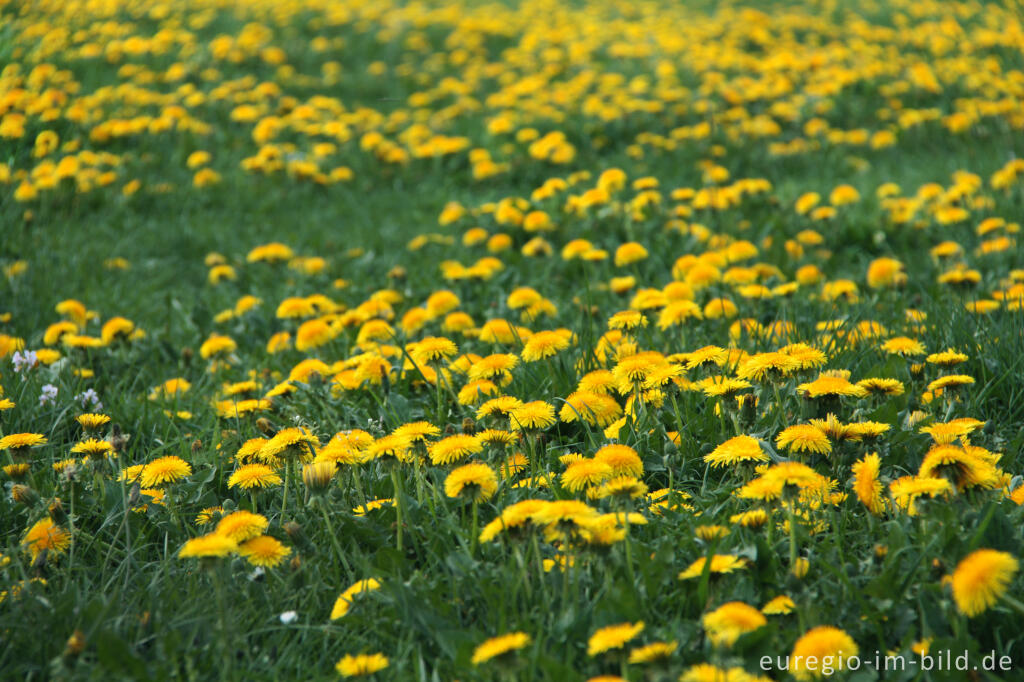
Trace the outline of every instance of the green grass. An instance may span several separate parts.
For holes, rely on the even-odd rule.
[[[853,494],[851,464],[870,451],[881,455],[883,483],[916,473],[932,441],[918,426],[966,416],[987,422],[970,441],[995,453],[1016,489],[1024,436],[1024,315],[1008,310],[973,315],[962,304],[1008,288],[1005,278],[1022,265],[1020,247],[980,256],[975,226],[989,215],[1020,220],[1021,185],[994,191],[988,179],[1024,149],[1013,115],[986,117],[959,135],[932,121],[898,132],[898,144],[884,148],[824,143],[819,151],[780,157],[768,145],[798,137],[819,99],[834,105],[821,116],[838,130],[887,128],[877,114],[905,70],[860,79],[833,97],[814,96],[770,139],[735,133],[722,92],[697,93],[716,68],[731,80],[746,73],[730,63],[700,69],[690,49],[663,57],[677,65],[689,109],[598,118],[572,99],[556,121],[529,107],[486,104],[499,80],[484,77],[472,92],[482,107],[430,122],[435,133],[465,136],[511,169],[487,180],[474,180],[467,152],[391,165],[360,149],[358,126],[325,166],[349,165],[353,181],[322,186],[292,177],[245,172],[238,163],[258,151],[250,125],[231,121],[233,102],[208,100],[187,110],[212,127],[208,136],[174,130],[96,143],[86,124],[28,116],[23,137],[2,140],[0,162],[31,173],[35,135],[49,128],[86,149],[122,155],[113,185],[77,193],[71,180],[27,203],[13,198],[20,178],[0,187],[0,265],[26,260],[26,272],[0,280],[0,330],[39,350],[58,301],[74,297],[99,314],[85,332],[120,314],[147,332],[144,338],[91,350],[64,348],[57,364],[16,374],[9,358],[0,359],[0,383],[15,408],[0,412],[0,435],[29,432],[49,438],[30,455],[34,505],[14,502],[12,480],[0,498],[0,588],[0,669],[12,679],[332,679],[342,654],[383,652],[390,660],[380,679],[499,679],[500,664],[471,665],[474,648],[489,637],[518,629],[532,635],[507,679],[582,680],[602,673],[667,680],[704,661],[788,680],[758,668],[760,657],[786,655],[811,626],[833,625],[849,632],[866,658],[931,637],[931,651],[998,652],[1024,662],[1015,606],[1005,601],[972,619],[959,613],[942,578],[979,547],[1020,554],[1022,513],[998,485],[922,502],[916,517],[897,509],[873,517]],[[641,455],[646,486],[684,491],[692,508],[651,512],[644,498],[628,503],[648,519],[610,547],[574,547],[572,570],[537,571],[536,562],[559,554],[551,541],[475,544],[471,505],[444,495],[449,466],[402,467],[402,550],[394,507],[354,515],[359,503],[395,494],[390,465],[381,461],[340,468],[325,499],[329,524],[293,472],[286,515],[280,487],[255,495],[256,507],[292,553],[281,565],[259,573],[237,555],[208,566],[176,555],[187,540],[210,530],[194,521],[203,508],[251,509],[252,498],[227,485],[237,448],[263,431],[301,425],[325,442],[340,430],[365,429],[377,438],[412,420],[432,421],[448,436],[475,421],[475,409],[438,392],[414,368],[382,385],[333,392],[329,377],[304,383],[264,414],[224,420],[213,410],[224,383],[256,378],[266,392],[308,355],[330,363],[358,356],[356,325],[309,353],[265,351],[271,334],[299,326],[273,314],[284,298],[323,293],[352,310],[385,287],[402,294],[394,323],[438,289],[451,289],[477,324],[500,317],[535,330],[569,328],[578,341],[551,362],[519,363],[503,393],[561,408],[585,369],[597,368],[594,348],[612,314],[629,307],[632,295],[609,291],[610,278],[633,274],[639,287],[665,287],[679,256],[709,252],[712,245],[670,229],[673,188],[705,186],[698,161],[725,165],[732,179],[765,178],[772,189],[725,211],[696,209],[691,218],[722,239],[747,239],[760,247],[756,261],[778,267],[787,282],[803,264],[816,263],[828,278],[857,281],[860,301],[831,303],[808,285],[792,296],[749,301],[723,282],[697,292],[698,303],[730,295],[745,318],[793,323],[795,338],[730,337],[730,321],[706,319],[661,332],[653,310],[636,346],[670,355],[712,344],[763,353],[795,340],[824,345],[819,322],[842,320],[848,332],[865,320],[923,340],[930,353],[954,347],[970,357],[950,372],[972,375],[977,383],[928,402],[923,393],[941,371],[887,355],[870,339],[833,346],[825,368],[902,381],[905,395],[836,402],[840,421],[883,421],[893,428],[874,443],[841,442],[832,456],[806,459],[848,497],[806,513],[819,527],[799,523],[794,539],[811,569],[802,580],[790,575],[790,540],[781,511],[771,531],[732,524],[729,517],[758,506],[735,495],[752,473],[707,467],[702,457],[739,432],[757,437],[780,459],[792,454],[773,446],[781,429],[827,413],[795,390],[817,372],[754,384],[759,409],[723,419],[700,391],[670,388],[662,406],[647,404],[618,436]],[[125,58],[157,73],[180,61],[190,67],[187,81],[204,93],[245,74],[281,84],[282,96],[268,99],[268,115],[319,94],[339,99],[348,111],[412,112],[408,97],[468,72],[429,58],[451,53],[447,18],[410,22],[417,9],[398,5],[377,16],[365,7],[337,26],[321,26],[322,10],[273,10],[223,8],[197,35],[197,51]],[[608,167],[658,179],[663,202],[636,220],[620,205],[637,194],[627,187],[616,196],[619,208],[574,216],[562,210],[566,193],[537,204],[556,221],[550,257],[525,257],[519,250],[532,236],[483,212],[440,227],[437,216],[451,200],[470,208],[529,194],[547,179],[586,170],[593,176],[566,191],[581,195]],[[958,169],[977,173],[992,204],[946,226],[922,208],[919,227],[892,223],[874,190],[895,181],[907,198],[932,181],[948,190]],[[81,466],[71,479],[52,470],[81,437],[76,396],[91,387],[129,440],[115,463]],[[797,609],[742,637],[732,649],[715,649],[704,635],[701,616],[729,600],[760,606],[781,593],[793,597]],[[795,46],[757,43],[751,27],[730,20],[710,3],[662,7],[666,22],[758,58]],[[565,421],[512,446],[557,480],[566,452],[592,456],[607,440],[601,428]],[[36,19],[86,30],[89,20],[37,4],[0,7],[0,51],[31,71]],[[599,627],[629,621],[647,624],[632,645],[676,639],[681,646],[664,665],[627,665],[616,655],[588,657],[587,640]],[[252,20],[268,24],[302,81],[250,56],[238,64],[215,60],[206,45],[218,34],[236,35]],[[568,165],[547,164],[486,130],[487,119],[509,109],[542,133],[561,129],[577,150]],[[606,50],[623,36],[584,3],[572,8],[576,22],[594,22],[601,49],[554,80],[553,91],[586,68],[652,79],[660,57],[616,58]],[[463,30],[481,38],[472,58],[523,78],[532,72],[507,53],[532,26],[529,15],[512,7],[496,26]],[[515,248],[497,255],[506,267],[489,279],[444,281],[438,264],[451,258],[468,266],[490,253],[460,241],[474,225],[511,234]],[[193,474],[167,487],[167,505],[146,502],[114,473],[171,454],[188,460]],[[63,511],[48,512],[73,534],[71,548],[34,563],[22,537],[58,497]],[[560,259],[561,246],[578,237],[610,251],[632,239],[644,244],[651,256],[628,267]],[[123,81],[116,65],[63,50],[47,59],[71,72],[84,93]],[[804,192],[827,193],[843,182],[857,187],[862,199],[824,222],[795,214],[792,203]],[[966,291],[936,282],[943,269],[928,251],[944,239],[957,240],[982,282]],[[521,499],[586,499],[561,488],[503,484],[478,508],[480,527]],[[274,240],[329,262],[324,273],[306,276],[282,264],[246,263],[249,249]],[[958,78],[938,94],[907,92],[904,107],[953,112],[956,98],[1010,96]],[[707,121],[694,104],[701,98],[715,104],[713,136],[665,150],[636,137]],[[853,30],[845,15],[814,3],[758,3],[823,19],[808,31],[827,44]],[[523,323],[506,299],[519,286],[533,286],[559,309],[553,317]],[[676,574],[714,552],[744,557],[751,565],[733,574],[679,581]],[[909,278],[901,289],[871,289],[864,278],[870,262],[884,255],[902,260]],[[973,66],[989,56],[1007,72],[1020,67],[1021,54],[1010,46],[950,47]],[[239,344],[230,366],[212,373],[198,350],[214,330]],[[370,576],[382,582],[339,620],[328,619],[335,600],[346,587]],[[196,189],[185,159],[195,150],[210,150],[221,183]],[[823,234],[829,254],[788,255],[783,242],[811,227]],[[129,33],[151,36],[166,24],[127,5],[111,18],[132,22]],[[158,114],[160,107],[113,98],[99,120]],[[238,279],[211,285],[203,258],[215,251],[237,269]],[[905,61],[940,59],[907,38],[880,39]],[[149,400],[152,387],[179,375],[193,384],[178,400]],[[262,298],[261,307],[223,323],[213,319],[245,294]],[[450,333],[464,354],[521,351]],[[275,140],[305,150],[327,137],[286,131]],[[704,542],[694,532],[702,523],[731,526],[728,537]],[[320,66],[330,59],[343,64],[339,84],[320,80]],[[410,251],[408,240],[430,232],[453,239]],[[998,10],[986,5],[961,21],[972,31]],[[309,40],[342,37],[346,46],[317,53]],[[437,319],[397,343],[443,333]],[[394,140],[409,125],[365,124]],[[750,116],[771,111],[769,97],[745,103]],[[649,29],[624,6],[600,8]],[[507,453],[489,447],[478,459],[496,466]],[[908,307],[928,315],[920,330],[906,320]],[[888,27],[896,10],[863,13]],[[474,5],[467,14],[481,20],[500,10]],[[80,653],[65,649],[75,630],[85,638]],[[389,65],[386,77],[365,73],[376,59]],[[430,113],[459,100],[438,92]],[[58,399],[39,404],[45,384],[57,386]],[[405,45],[419,31],[427,46],[421,53]],[[174,93],[180,83],[155,83],[152,92]],[[126,271],[105,266],[115,256],[131,263]],[[223,72],[211,82],[199,75],[209,65]],[[773,37],[793,29],[769,18]],[[142,189],[127,197],[120,189],[133,179]],[[954,11],[936,7],[926,17],[948,18]],[[959,679],[908,674],[884,679]],[[187,20],[198,8],[173,10]],[[844,679],[876,679],[866,671]],[[455,393],[467,379],[454,373]]]

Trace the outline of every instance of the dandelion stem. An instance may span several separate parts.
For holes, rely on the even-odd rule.
[[[397,516],[396,519],[397,524],[396,545],[397,550],[401,553],[403,549],[403,503],[400,479],[398,473],[398,463],[391,464],[391,476],[394,488],[395,507]]]
[[[280,515],[280,522],[284,521],[287,504],[291,475],[291,462],[290,459],[286,461],[285,468],[285,477],[282,503]]]
[[[335,553],[347,572],[351,575],[354,575],[351,567],[346,559],[342,550],[330,519],[330,515],[325,503],[323,496],[319,496],[316,500],[317,505],[320,509]]]
[[[218,629],[220,638],[221,662],[221,679],[231,679],[231,654],[227,627],[226,608],[221,577],[221,567],[219,563],[209,570],[213,582],[218,612]]]
[[[789,538],[790,542],[789,555],[789,562],[791,570],[795,569],[797,554],[797,549],[796,526],[795,515],[792,502],[787,505],[787,510],[789,525]]]
[[[472,504],[472,519],[470,549],[470,558],[474,557],[478,542],[478,509],[479,503],[475,498]]]

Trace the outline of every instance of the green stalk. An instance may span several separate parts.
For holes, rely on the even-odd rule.
[[[398,474],[398,464],[396,462],[391,465],[391,476],[394,488],[395,505],[397,514],[397,526],[396,549],[401,553],[403,549],[403,502],[401,492],[401,486]]]

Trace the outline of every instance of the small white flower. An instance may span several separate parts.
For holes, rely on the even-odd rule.
[[[92,409],[97,410],[102,410],[103,406],[98,395],[94,389],[91,388],[75,396],[74,399],[80,401],[84,408],[88,408],[90,403],[92,403]]]
[[[24,351],[26,352],[15,351],[12,356],[13,369],[16,373],[20,373],[25,369],[32,369],[38,362],[37,352],[33,351]]]
[[[282,624],[288,625],[294,622],[298,619],[298,615],[296,611],[292,610],[281,613],[279,617]]]
[[[54,401],[58,393],[58,388],[51,384],[46,384],[41,389],[41,393],[39,399],[40,406],[44,405],[48,402]]]

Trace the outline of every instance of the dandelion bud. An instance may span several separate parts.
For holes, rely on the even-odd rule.
[[[67,522],[67,514],[63,507],[62,502],[60,498],[54,498],[49,507],[49,515],[55,524],[62,525]]]
[[[84,651],[86,644],[85,634],[77,628],[68,639],[63,654],[65,658],[77,657]]]
[[[256,426],[261,433],[268,436],[273,436],[276,432],[276,431],[270,421],[266,417],[262,417],[256,420]]]
[[[41,549],[33,560],[31,567],[34,576],[41,578],[45,575],[49,550],[47,549]]]
[[[336,471],[336,464],[331,461],[322,461],[308,464],[303,467],[302,472],[303,483],[312,495],[317,496],[324,494],[327,490]]]
[[[30,508],[36,504],[39,500],[39,494],[27,485],[15,484],[11,489],[12,498],[18,503]]]
[[[302,551],[308,554],[315,554],[315,549],[299,524],[293,521],[289,521],[282,526],[292,543]],[[299,556],[295,556],[292,561],[293,570],[297,570],[298,566],[296,562]]]
[[[810,565],[809,561],[805,558],[797,558],[791,569],[792,575],[798,579],[803,579],[808,573]]]

